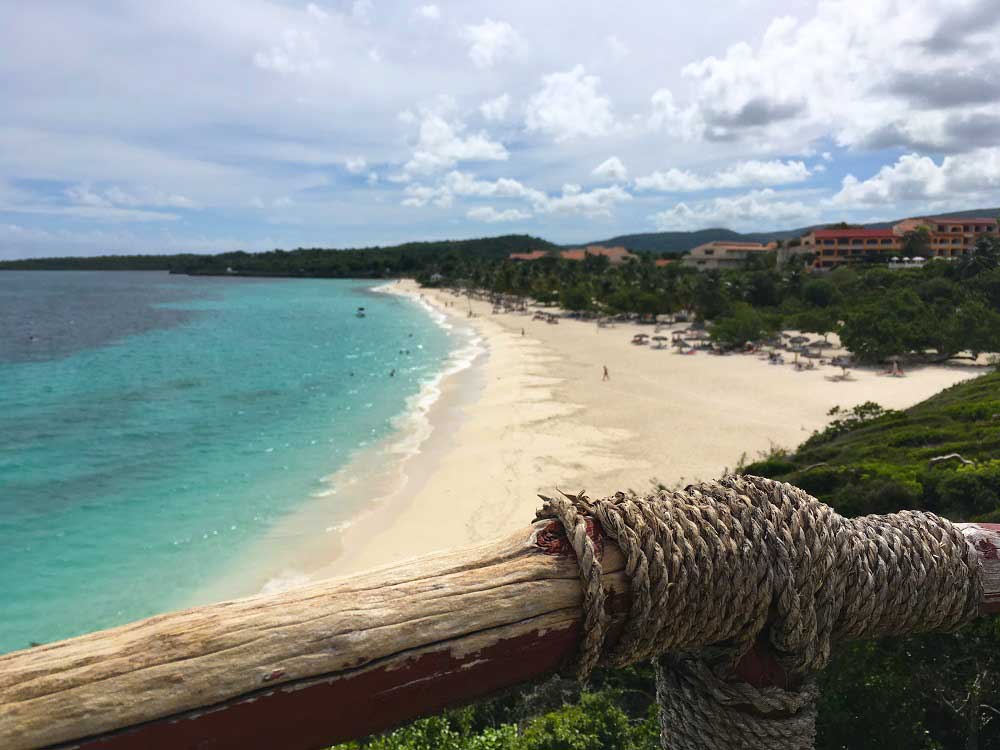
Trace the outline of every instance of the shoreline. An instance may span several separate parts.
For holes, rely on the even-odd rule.
[[[324,489],[314,492],[301,506],[279,521],[245,550],[236,560],[185,599],[184,606],[194,606],[261,593],[274,593],[324,577],[316,572],[351,548],[342,541],[352,528],[380,510],[385,500],[401,492],[410,482],[406,469],[410,461],[423,454],[437,433],[433,420],[438,411],[449,411],[470,395],[476,376],[474,364],[488,354],[483,341],[471,327],[456,324],[415,292],[401,289],[392,281],[368,288],[370,293],[400,296],[421,307],[432,323],[461,338],[437,371],[407,401],[406,409],[395,417],[393,432],[376,442],[359,449],[343,466],[321,478]],[[345,514],[344,505],[352,509]]]
[[[444,397],[429,415],[439,440],[408,463],[406,490],[381,499],[366,516],[343,533],[341,552],[316,572],[323,577],[340,576],[395,563],[436,550],[476,543],[529,524],[539,504],[538,494],[585,489],[601,496],[620,489],[651,490],[657,480],[671,486],[710,478],[735,467],[743,455],[752,460],[775,445],[792,450],[831,420],[827,413],[832,406],[851,407],[871,399],[890,409],[908,407],[955,383],[986,371],[983,367],[958,365],[920,368],[902,379],[881,377],[868,370],[854,370],[855,380],[842,383],[825,380],[836,368],[799,372],[790,367],[772,367],[752,356],[684,356],[629,345],[632,334],[645,328],[628,323],[609,330],[571,319],[552,326],[515,313],[491,314],[491,304],[472,300],[473,319],[465,317],[471,304],[442,290],[422,289],[407,279],[400,287],[424,298],[455,321],[471,323],[482,337],[489,353],[470,369],[481,374],[479,391],[455,406]],[[601,381],[602,364],[608,364],[613,379],[606,384]]]
[[[467,328],[482,351],[453,373],[446,365],[435,380],[438,394],[423,405],[424,432],[407,453],[392,452],[391,441],[406,439],[398,434],[346,467],[354,482],[336,490],[340,497],[351,496],[363,510],[335,527],[324,521],[334,509],[329,498],[309,502],[277,525],[268,545],[295,549],[294,554],[259,560],[250,555],[258,584],[266,568],[271,574],[263,586],[245,587],[240,595],[381,567],[440,549],[473,544],[529,524],[540,502],[536,496],[562,490],[603,495],[625,488],[648,492],[658,482],[671,486],[711,478],[776,446],[791,450],[828,423],[831,406],[849,407],[870,400],[889,408],[905,408],[987,368],[976,366],[929,366],[912,371],[905,379],[878,377],[871,371],[854,369],[855,380],[841,383],[827,380],[834,368],[800,372],[788,366],[772,368],[752,355],[688,356],[629,345],[632,334],[650,328],[630,323],[606,329],[568,318],[553,326],[516,313],[492,314],[489,303],[456,297],[443,290],[421,289],[409,279],[378,291],[405,295],[460,329]],[[602,365],[608,365],[612,380],[601,382]],[[390,459],[391,466],[371,465],[381,457]]]

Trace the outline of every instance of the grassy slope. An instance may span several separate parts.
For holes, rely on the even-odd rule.
[[[787,481],[836,506],[845,515],[890,512],[904,508],[932,510],[955,520],[995,520],[1000,513],[1000,373],[992,373],[954,386],[907,410],[890,413],[842,432],[829,429],[810,438],[792,455],[772,457],[747,466],[744,471]],[[930,458],[956,452],[976,464],[967,467],[954,460],[931,467]]]

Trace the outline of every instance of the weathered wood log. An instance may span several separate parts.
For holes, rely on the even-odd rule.
[[[370,734],[551,673],[576,650],[581,618],[581,590],[576,562],[556,524],[540,522],[502,541],[435,555],[348,579],[326,581],[279,594],[259,596],[165,615],[62,642],[0,656],[0,747],[9,750],[76,748],[83,750],[249,750],[262,749],[307,750]],[[963,531],[984,563],[983,613],[1000,612],[1000,526],[964,525]],[[604,540],[602,556],[610,609],[618,628],[629,605],[628,585],[618,547]],[[787,678],[766,653],[752,652],[740,667],[741,676],[756,685],[777,684]]]

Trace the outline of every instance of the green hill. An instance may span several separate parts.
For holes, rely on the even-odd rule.
[[[1000,373],[993,373],[954,386],[905,411],[882,412],[873,405],[834,415],[837,419],[824,431],[813,436],[790,455],[776,455],[744,467],[744,472],[766,476],[795,484],[850,516],[869,513],[887,513],[906,508],[929,510],[957,521],[1000,521]],[[932,458],[958,453],[969,465],[956,458],[932,463]]]
[[[287,251],[278,249],[262,253],[233,252],[211,255],[193,254],[171,255],[116,255],[89,257],[40,258],[0,262],[0,270],[168,270],[172,272],[196,275],[220,275],[229,273],[244,275],[375,278],[413,274],[432,266],[447,268],[448,264],[460,258],[494,261],[506,258],[510,253],[555,248],[553,244],[545,240],[527,235],[506,235],[481,239],[415,242],[389,247],[372,247],[353,249],[303,248]]]

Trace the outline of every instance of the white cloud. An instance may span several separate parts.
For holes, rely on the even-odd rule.
[[[621,160],[616,156],[612,156],[593,169],[591,174],[602,179],[619,182],[623,182],[627,180],[627,169]]]
[[[463,135],[464,124],[456,121],[450,122],[438,111],[424,110],[420,128],[419,139],[411,158],[403,167],[408,174],[429,174],[439,170],[452,167],[463,161],[506,161],[509,155],[506,149],[501,143],[491,140],[485,132]]]
[[[373,171],[370,171],[367,176],[366,181],[367,185],[373,186],[377,184],[379,180],[379,176],[377,172]]]
[[[506,58],[517,53],[523,43],[519,34],[510,24],[504,21],[495,21],[487,17],[483,22],[477,25],[468,25],[464,27],[462,34],[468,45],[468,53],[475,66],[481,69],[492,67]]]
[[[505,178],[489,181],[476,179],[473,175],[457,171],[451,171],[442,178],[436,186],[430,187],[419,184],[410,185],[403,191],[407,197],[402,203],[407,206],[420,207],[430,204],[439,206],[451,205],[455,197],[479,197],[522,199],[537,205],[544,204],[547,199],[545,193],[526,186],[516,180]]]
[[[347,171],[352,174],[359,174],[365,171],[367,167],[367,163],[364,157],[360,156],[354,156],[348,158],[344,161],[344,165]]]
[[[489,206],[472,208],[466,212],[466,216],[471,219],[491,223],[521,221],[531,218],[532,214],[529,212],[516,209],[508,209],[499,211],[494,208]]]
[[[330,13],[329,13],[314,3],[308,3],[306,7],[306,12],[317,21],[321,23],[325,23],[330,20]]]
[[[697,6],[647,2],[638,16],[609,3],[589,4],[585,14],[569,0],[487,6],[420,0],[404,3],[347,0],[71,3],[22,2],[0,22],[0,79],[19,83],[5,88],[0,141],[0,180],[30,195],[14,196],[0,188],[0,222],[52,230],[100,228],[100,222],[149,220],[134,231],[154,238],[135,247],[170,247],[160,236],[164,223],[181,229],[193,221],[214,236],[260,237],[260,223],[274,214],[290,213],[304,223],[271,239],[274,247],[337,241],[362,244],[482,232],[465,212],[482,205],[530,212],[555,242],[592,240],[585,212],[601,205],[615,214],[607,235],[637,231],[650,215],[683,200],[696,219],[714,211],[713,192],[654,194],[653,189],[724,190],[730,195],[782,185],[816,188],[773,195],[769,201],[815,206],[818,221],[860,220],[998,204],[1000,197],[988,171],[957,156],[971,153],[987,166],[989,150],[1000,146],[1000,15],[993,0],[740,0],[708,26]],[[423,187],[452,209],[431,210],[415,225],[412,210],[399,207],[409,186]],[[593,168],[614,154],[628,167],[628,183],[593,176]],[[775,217],[722,209],[751,229],[781,226]],[[343,190],[347,158],[363,154],[367,163]],[[419,107],[443,90],[455,97],[449,106]],[[635,201],[587,191],[616,184]],[[786,167],[799,159],[813,176],[804,182]],[[164,89],[163,66],[186,85]],[[272,203],[286,195],[297,203],[283,212]],[[758,160],[758,169],[734,169],[743,160]],[[759,164],[780,164],[779,174],[764,173]],[[463,183],[449,173],[479,173]]]
[[[615,185],[610,187],[600,188],[585,192],[577,185],[565,185],[561,196],[548,198],[536,207],[542,213],[580,214],[591,218],[611,216],[617,204],[630,201],[633,197],[619,186]]]
[[[482,103],[479,108],[482,115],[487,121],[499,121],[505,119],[512,100],[509,95],[505,93],[499,96]]]
[[[1000,196],[1000,146],[944,157],[939,164],[929,157],[916,154],[903,155],[893,164],[883,166],[874,177],[862,181],[849,174],[843,178],[841,190],[828,201],[832,206],[845,207],[891,206],[901,203],[927,201],[933,202],[942,201],[956,204]]]
[[[64,193],[71,203],[81,206],[100,207],[121,207],[136,208],[141,207],[193,209],[199,208],[198,204],[186,196],[166,193],[162,191],[144,188],[137,190],[127,190],[113,185],[102,190],[94,189],[90,184],[78,184],[67,188]]]
[[[465,197],[482,198],[501,198],[522,200],[538,214],[577,214],[593,218],[611,215],[616,205],[632,200],[632,196],[621,187],[616,185],[584,192],[580,185],[570,183],[563,185],[561,194],[553,196],[513,179],[503,178],[492,181],[480,180],[469,174],[453,170],[446,175],[434,186],[412,184],[405,187],[403,205],[413,207],[432,205],[442,208],[451,207],[457,198]]]
[[[600,78],[588,74],[581,64],[568,71],[550,74],[542,77],[542,88],[528,101],[526,123],[528,130],[542,132],[551,136],[558,142],[580,137],[591,137],[608,135],[615,129],[616,123],[610,99],[599,93]]]
[[[354,19],[366,23],[371,21],[374,14],[374,5],[372,0],[354,0],[351,10],[351,14]]]
[[[694,91],[691,101],[678,112],[689,122],[684,134],[713,141],[754,140],[763,144],[776,137],[805,144],[817,137],[832,136],[840,145],[856,147],[923,147],[960,151],[990,144],[1000,126],[1000,83],[993,72],[1000,63],[1000,48],[990,43],[991,29],[998,22],[990,0],[918,0],[902,5],[891,0],[826,0],[817,4],[814,16],[802,21],[784,15],[771,21],[757,47],[744,42],[731,45],[722,56],[711,56],[684,66],[682,72]]]
[[[790,222],[802,222],[815,217],[817,208],[796,200],[785,200],[779,193],[769,188],[737,196],[719,198],[690,205],[682,202],[651,217],[656,228],[662,231],[685,231],[717,227],[738,228],[775,228]]]
[[[429,21],[438,21],[441,17],[441,12],[439,7],[434,4],[425,4],[427,5],[422,5],[415,9],[414,14],[418,18]]]
[[[429,204],[432,204],[441,208],[447,208],[451,206],[453,202],[453,196],[450,192],[439,190],[438,188],[426,186],[418,184],[409,184],[404,189],[405,197],[401,204],[410,207],[423,207]]]
[[[759,185],[768,186],[803,182],[810,177],[812,171],[801,161],[785,161],[775,160],[767,161],[747,160],[709,175],[699,175],[686,170],[672,168],[664,172],[660,171],[635,179],[635,183],[637,190],[653,190],[663,192],[695,192],[714,189],[735,188]]]
[[[323,54],[321,45],[316,35],[311,32],[292,29],[287,29],[282,32],[280,41],[265,51],[260,51],[255,54],[253,60],[255,65],[261,69],[281,74],[311,75],[329,70],[332,64]]]
[[[629,55],[630,51],[629,47],[616,35],[609,35],[606,39],[606,43],[611,53],[612,58],[616,61],[620,61]]]

